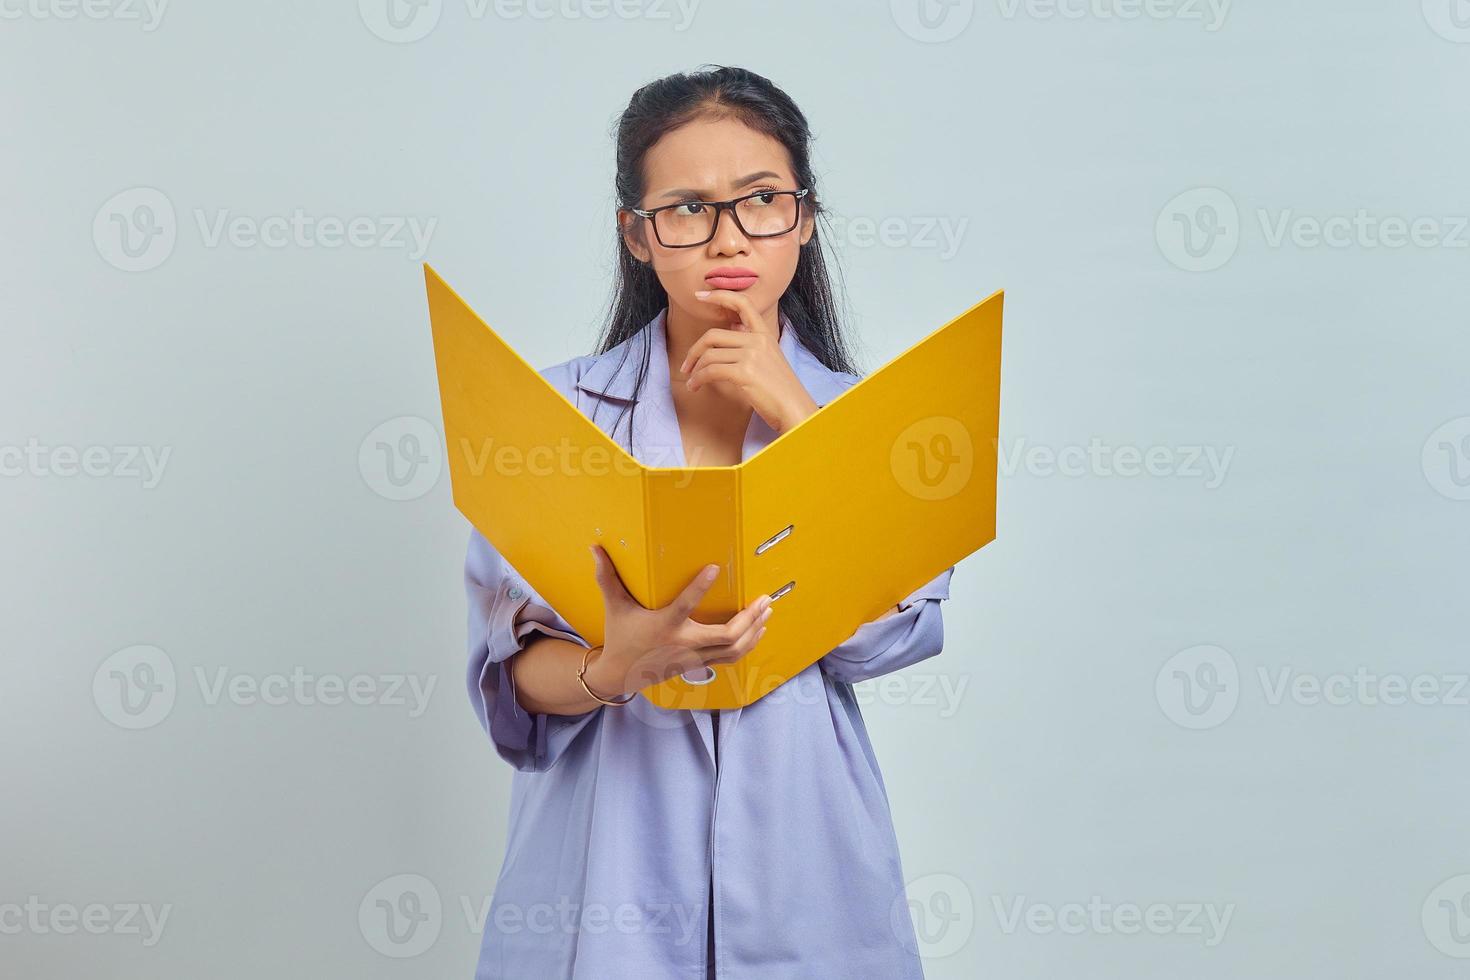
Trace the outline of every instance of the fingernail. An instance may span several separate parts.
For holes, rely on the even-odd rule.
[[[705,581],[711,581],[718,575],[719,569],[719,565],[711,565],[706,567],[704,574]]]
[[[695,296],[699,298],[703,298],[707,297],[711,292],[707,290],[702,290],[700,291],[696,291]]]

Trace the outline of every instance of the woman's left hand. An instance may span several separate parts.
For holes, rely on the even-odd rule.
[[[679,371],[688,374],[687,387],[694,392],[706,384],[717,384],[746,403],[779,435],[815,412],[818,407],[795,374],[779,346],[779,328],[762,317],[742,292],[733,290],[708,290],[695,293],[696,298],[728,309],[736,321],[728,328],[710,328],[694,343]]]

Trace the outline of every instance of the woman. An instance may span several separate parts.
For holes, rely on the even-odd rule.
[[[950,567],[773,692],[742,709],[668,711],[634,695],[655,681],[741,658],[755,647],[773,610],[764,596],[723,624],[700,624],[689,617],[712,580],[709,565],[669,607],[646,610],[624,588],[608,555],[594,545],[590,565],[605,598],[605,644],[592,649],[476,531],[467,552],[470,698],[500,755],[515,767],[507,850],[490,905],[477,977],[519,980],[590,980],[922,978],[886,791],[851,684],[939,654],[943,639],[940,601],[949,597]],[[542,376],[642,462],[657,466],[738,464],[859,380],[849,368],[816,231],[818,203],[806,117],[771,81],[743,69],[721,69],[663,78],[637,91],[620,119],[617,137],[619,272],[609,330],[598,352],[541,370]]]

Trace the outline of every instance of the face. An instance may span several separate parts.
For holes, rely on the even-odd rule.
[[[618,216],[630,251],[641,261],[650,263],[669,297],[670,319],[686,322],[723,323],[739,317],[693,297],[698,290],[735,287],[738,283],[707,282],[707,273],[729,266],[754,272],[755,281],[741,290],[761,314],[774,323],[774,310],[797,270],[800,247],[811,238],[814,222],[806,199],[800,201],[801,220],[793,232],[775,237],[746,237],[727,210],[721,213],[714,236],[707,244],[691,247],[663,247],[656,237],[650,220],[622,210]],[[775,139],[729,118],[696,120],[666,134],[644,156],[645,193],[638,205],[645,210],[684,202],[728,200],[763,190],[798,190],[786,148]]]

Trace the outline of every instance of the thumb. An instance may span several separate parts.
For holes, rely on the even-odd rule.
[[[611,560],[600,545],[592,545],[588,547],[592,553],[595,566],[595,579],[604,597],[605,605],[609,607],[635,601],[624,585]]]

